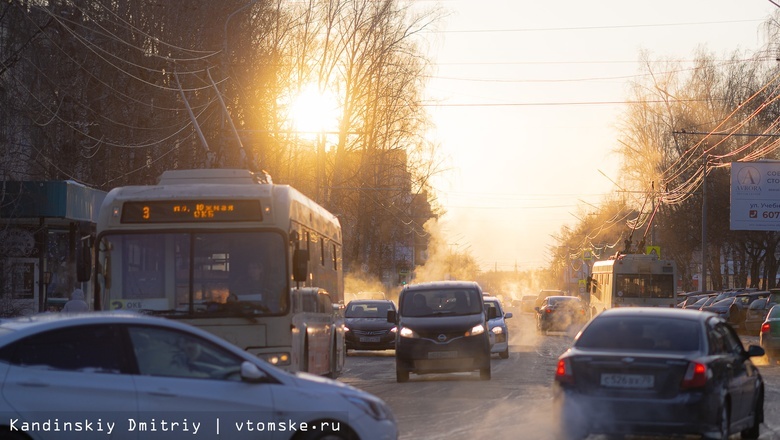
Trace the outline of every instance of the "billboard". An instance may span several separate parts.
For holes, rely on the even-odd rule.
[[[758,162],[731,162],[731,195],[730,230],[780,231],[780,161],[762,161]]]

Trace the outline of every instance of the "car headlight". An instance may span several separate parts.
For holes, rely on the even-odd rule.
[[[501,326],[496,326],[491,329],[491,333],[492,332],[495,334],[501,334],[505,331],[504,330]]]
[[[419,336],[411,329],[407,327],[402,327],[399,332],[398,334],[402,337],[409,338],[419,338]]]
[[[390,330],[391,333],[397,333],[397,327],[395,326],[393,326]]]
[[[380,421],[383,420],[390,420],[395,422],[395,416],[386,404],[380,400],[376,400],[366,399],[358,396],[350,395],[343,396],[350,402],[367,414],[376,420]]]
[[[464,336],[473,336],[478,335],[484,333],[485,329],[484,325],[480,324],[479,324],[475,326],[471,329],[472,330],[466,332]]]

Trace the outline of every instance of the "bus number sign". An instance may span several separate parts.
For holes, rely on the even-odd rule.
[[[191,222],[223,222],[246,221],[262,221],[261,203],[257,200],[213,201],[207,200],[175,200],[171,201],[125,202],[123,206],[120,223],[160,223]]]

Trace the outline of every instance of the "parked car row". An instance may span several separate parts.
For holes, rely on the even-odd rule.
[[[775,302],[776,295],[768,291],[764,291],[745,289],[737,289],[718,292],[694,293],[685,295],[685,299],[678,304],[678,308],[706,311],[714,313],[722,317],[737,331],[751,334],[755,334],[763,321],[766,314]]]

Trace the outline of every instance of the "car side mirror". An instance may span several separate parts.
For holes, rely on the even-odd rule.
[[[507,319],[512,318],[513,315],[512,312],[507,312],[506,314],[505,312],[504,318]]]
[[[763,356],[765,355],[765,351],[761,346],[753,345],[749,345],[748,349],[746,353],[748,358],[753,357],[758,357]]]
[[[534,311],[538,313],[540,311],[540,307],[534,307]]]
[[[241,379],[246,382],[253,383],[258,383],[266,381],[268,377],[266,373],[262,371],[254,364],[248,361],[244,361],[241,365]]]
[[[397,324],[397,315],[395,310],[388,310],[387,313],[387,322],[393,323]]]

